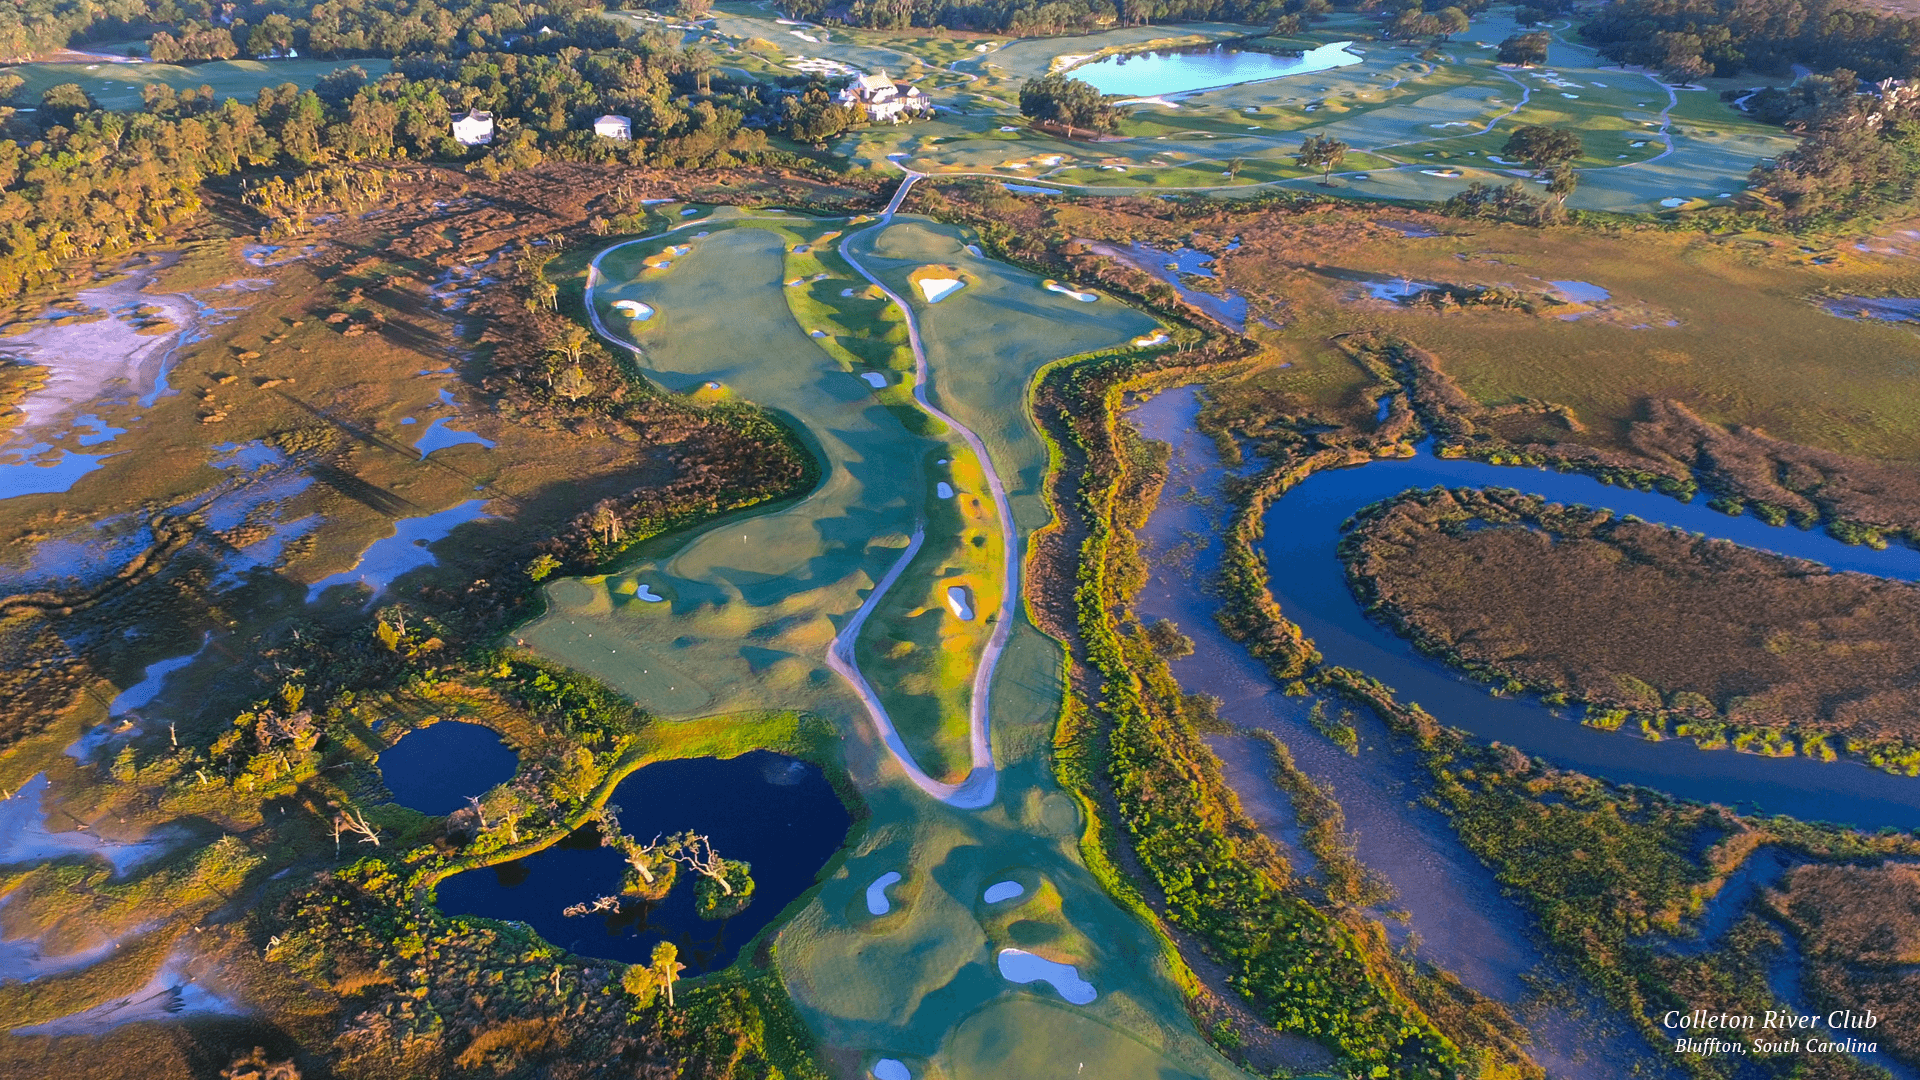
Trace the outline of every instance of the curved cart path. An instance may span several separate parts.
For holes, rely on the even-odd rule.
[[[1019,594],[1019,562],[1010,506],[1005,490],[982,441],[976,434],[928,401],[925,390],[929,368],[912,308],[862,265],[847,248],[852,238],[886,227],[921,173],[906,170],[907,176],[875,224],[845,238],[839,250],[848,265],[883,292],[903,313],[915,362],[914,397],[927,412],[959,433],[980,460],[998,514],[1005,553],[1005,587],[995,626],[977,666],[970,705],[969,743],[972,768],[961,784],[943,783],[926,774],[909,752],[885,708],[855,661],[855,642],[868,617],[918,553],[925,539],[924,524],[917,527],[904,553],[874,587],[828,649],[827,665],[846,680],[864,705],[875,728],[898,765],[917,787],[940,801],[957,808],[976,809],[991,805],[997,793],[997,771],[992,754],[989,705],[992,678],[1012,630],[1015,597]],[[622,247],[654,240],[705,221],[697,219],[663,231],[612,246],[598,253],[588,267],[584,304],[592,327],[603,339],[639,357],[640,349],[607,330],[592,300],[603,258]]]
[[[924,535],[919,529],[906,553],[876,588],[857,615],[836,637],[829,662],[855,685],[894,757],[918,787],[950,805],[963,808],[979,808],[992,804],[997,788],[997,773],[991,747],[990,700],[992,678],[1011,633],[1019,587],[1019,553],[1008,496],[982,440],[973,431],[929,402],[926,392],[929,368],[913,308],[863,265],[850,250],[855,238],[886,227],[921,174],[900,166],[906,177],[875,224],[843,239],[839,248],[842,258],[902,311],[915,364],[914,397],[925,411],[957,432],[974,452],[985,475],[999,521],[1004,551],[1003,594],[992,632],[977,665],[970,702],[969,735],[972,771],[960,785],[948,785],[929,778],[907,752],[885,711],[853,663],[854,642],[865,616],[911,561]]]

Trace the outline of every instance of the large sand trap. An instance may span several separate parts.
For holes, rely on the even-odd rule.
[[[655,312],[651,306],[636,300],[621,300],[614,303],[612,307],[615,312],[631,320],[644,321],[651,319]]]
[[[972,593],[970,587],[963,585],[947,587],[946,594],[948,606],[956,617],[964,621],[971,621],[975,616]]]
[[[936,303],[963,287],[964,282],[958,279],[948,278],[930,278],[919,278],[916,283],[927,303]]]
[[[864,372],[862,377],[868,384],[875,388],[885,388],[888,384],[887,379],[884,374],[877,372]]]
[[[911,1070],[902,1062],[896,1059],[883,1058],[876,1061],[871,1071],[871,1075],[877,1080],[912,1080]]]
[[[1010,880],[1004,880],[987,887],[983,894],[983,898],[986,903],[992,904],[1015,898],[1024,894],[1025,890],[1020,883]]]
[[[1168,342],[1170,338],[1166,331],[1162,330],[1149,335],[1133,339],[1131,344],[1137,347],[1148,347]]]
[[[1075,966],[1052,961],[1020,949],[1008,948],[999,952],[997,960],[1000,973],[1009,981],[1022,984],[1043,981],[1050,983],[1063,999],[1073,1004],[1087,1005],[1098,997],[1097,990],[1080,976]]]
[[[882,875],[867,887],[865,896],[868,913],[876,916],[887,914],[891,909],[891,904],[885,890],[893,884],[901,880],[902,876],[899,872],[891,871]]]
[[[1048,280],[1043,284],[1047,290],[1060,293],[1078,301],[1091,303],[1098,300],[1097,294],[1074,289],[1057,281]]]
[[[942,499],[948,499],[952,498],[954,494],[954,490],[950,484],[944,481],[941,481],[936,483],[936,492],[938,497]]]
[[[664,602],[665,598],[655,592],[649,584],[641,583],[636,585],[635,594],[636,598],[645,602],[654,603]]]

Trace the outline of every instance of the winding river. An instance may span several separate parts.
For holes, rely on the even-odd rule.
[[[1327,661],[1380,678],[1404,701],[1418,703],[1441,721],[1487,739],[1508,743],[1556,765],[1690,799],[1864,828],[1920,826],[1920,782],[1844,760],[1830,764],[1807,758],[1772,758],[1730,751],[1702,751],[1687,740],[1651,741],[1625,733],[1600,731],[1577,723],[1572,710],[1555,710],[1530,697],[1496,697],[1368,617],[1351,594],[1336,550],[1344,521],[1367,505],[1406,491],[1438,485],[1511,488],[1559,502],[1600,507],[1747,546],[1823,563],[1831,568],[1906,580],[1920,579],[1920,551],[1896,545],[1883,550],[1845,544],[1819,532],[1769,525],[1751,516],[1734,517],[1668,496],[1610,486],[1584,475],[1437,458],[1424,448],[1418,456],[1317,473],[1294,487],[1268,509],[1263,545],[1274,595],[1287,615],[1315,642]]]

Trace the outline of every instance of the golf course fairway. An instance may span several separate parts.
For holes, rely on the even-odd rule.
[[[1046,753],[1061,697],[1059,646],[1030,625],[1018,600],[1017,570],[1027,536],[1050,518],[1039,491],[1048,454],[1025,406],[1028,383],[1042,366],[1061,357],[1122,346],[1159,329],[1154,320],[1105,296],[1089,304],[1044,289],[1039,277],[970,254],[963,231],[919,219],[832,221],[719,209],[656,236],[618,243],[596,254],[585,279],[592,322],[662,388],[704,401],[751,400],[791,423],[824,465],[821,485],[803,500],[727,520],[608,574],[550,583],[547,614],[519,631],[529,648],[602,679],[666,721],[772,709],[806,710],[840,727],[846,765],[870,813],[841,863],[776,937],[774,956],[796,1002],[837,1056],[859,1054],[862,1071],[890,1057],[919,1077],[1078,1076],[1080,1062],[1109,1075],[1240,1076],[1193,1031],[1165,949],[1150,930],[1113,902],[1079,860],[1080,810],[1052,781]],[[1068,1004],[1047,981],[1017,984],[1002,976],[994,957],[1013,947],[1073,966],[1099,993],[1085,1005]],[[929,304],[909,279],[924,266],[948,267],[965,284]],[[997,629],[1005,647],[991,667],[983,727],[970,725],[983,658]],[[1010,879],[1024,886],[1018,897],[987,904],[985,889]],[[871,913],[868,887],[890,873],[885,913]],[[970,735],[988,755],[984,783]],[[898,729],[890,746],[878,719]]]

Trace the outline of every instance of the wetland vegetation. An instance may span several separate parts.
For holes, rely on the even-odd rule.
[[[83,11],[32,1],[0,16],[6,53],[135,45],[190,65],[114,77],[72,54],[3,77],[0,289],[7,297],[13,468],[66,482],[0,490],[4,859],[0,872],[0,1074],[758,1077],[1035,1075],[1070,1058],[1106,1075],[1537,1078],[1659,1030],[1661,1011],[1872,1006],[1891,1022],[1911,1014],[1915,844],[1907,779],[1805,760],[1839,750],[1909,769],[1907,585],[1483,487],[1510,465],[1648,500],[1696,497],[1743,531],[1814,528],[1897,562],[1920,536],[1913,337],[1894,321],[1838,318],[1840,299],[1909,296],[1910,98],[1827,73],[1735,106],[1621,69],[1522,10],[1376,13],[1297,4],[861,6],[823,27],[732,6],[612,14],[570,4],[237,6],[219,13],[129,1]],[[1905,24],[1778,4],[1652,10],[1627,0],[1588,25],[1612,54],[1704,80],[1786,60],[1908,66]],[[1342,667],[1350,642],[1299,598],[1273,534],[1326,525],[1310,501],[1345,466],[1392,489],[1349,540],[1362,588],[1416,637],[1498,681],[1418,706],[1395,683],[1412,665]],[[1494,939],[1541,952],[1523,995],[1417,939],[1364,830],[1417,821],[1485,887]],[[1075,59],[1224,42],[1341,57],[1340,68],[1123,107],[1051,74]],[[1209,633],[1142,615],[1140,593],[1173,555],[1141,539],[1157,503],[1186,496],[1216,513],[1218,575],[1190,583]],[[1232,710],[1181,672],[1223,630],[1265,667],[1270,725],[1252,771],[1222,765]],[[1192,489],[1123,415],[1136,397],[1198,383],[1223,470]],[[1857,828],[1697,802],[1635,732],[1783,752],[1710,758],[1714,797],[1783,791]],[[832,104],[829,79],[885,64],[943,99],[931,120],[874,126]],[[156,346],[71,409],[43,393],[123,337]],[[1545,735],[1524,749],[1449,726],[1456,705],[1517,707]],[[1695,33],[1733,11],[1809,17],[1792,40]],[[1873,1076],[1872,1058],[1759,1057],[1758,1076]],[[1568,223],[1547,226],[1528,183],[1541,164],[1579,174]],[[994,780],[987,806],[928,798],[904,765],[939,781]],[[1452,466],[1477,490],[1403,496],[1392,477]],[[445,119],[467,107],[496,113],[491,147],[453,145]],[[1377,773],[1384,800],[1326,780],[1327,762]],[[1441,209],[1468,184],[1463,216],[1350,201],[1357,190]],[[1587,136],[1542,156],[1514,135],[1577,127]],[[271,83],[265,59],[289,49],[328,59]],[[1674,1055],[1689,1077],[1733,1078],[1726,1058]],[[870,703],[827,665],[843,634]],[[633,114],[624,144],[583,129],[605,111]],[[1557,67],[1499,68],[1503,35]],[[1585,701],[1591,730],[1531,694]],[[1596,1023],[1564,1039],[1551,1024],[1587,1008]],[[1260,30],[1150,22],[1258,18]]]

